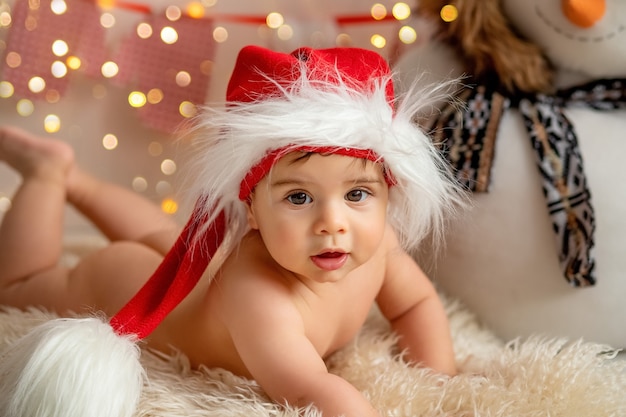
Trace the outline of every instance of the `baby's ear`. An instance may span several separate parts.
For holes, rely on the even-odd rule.
[[[256,218],[254,211],[252,200],[252,196],[250,196],[244,203],[246,207],[246,215],[248,223],[251,228],[255,230],[258,230],[258,226]]]

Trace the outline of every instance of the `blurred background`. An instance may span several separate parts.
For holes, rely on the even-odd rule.
[[[60,138],[71,143],[76,151],[78,162],[99,176],[131,188],[160,204],[164,211],[185,220],[189,208],[178,192],[185,161],[185,145],[175,140],[177,126],[196,113],[198,105],[220,105],[236,55],[243,45],[256,44],[286,53],[301,46],[323,47],[356,46],[376,50],[391,61],[409,46],[420,42],[422,28],[411,9],[414,5],[390,0],[108,0],[0,0],[0,123],[20,126],[36,134]],[[10,208],[12,195],[19,183],[19,177],[0,163],[0,216]],[[90,225],[78,214],[68,208],[67,227],[72,234],[93,233]]]

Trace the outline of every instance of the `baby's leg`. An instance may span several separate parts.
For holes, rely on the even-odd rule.
[[[0,228],[0,283],[4,286],[35,273],[52,268],[57,264],[62,251],[63,220],[66,197],[66,178],[74,162],[73,150],[62,142],[35,138],[18,129],[2,128],[0,132],[0,160],[6,162],[22,176],[22,183],[12,201],[12,207],[5,215]]]
[[[151,201],[128,189],[112,183],[102,181],[94,177],[75,166],[69,173],[67,185],[67,200],[92,222],[112,241],[131,241],[140,242],[152,248],[163,255],[171,248],[180,231],[179,225]]]
[[[175,223],[146,200],[123,188],[101,182],[81,171],[75,166],[73,152],[67,144],[50,139],[38,138],[18,129],[3,127],[0,131],[0,159],[7,163],[22,175],[23,181],[17,192],[0,228],[0,303],[22,307],[40,305],[62,312],[69,310],[77,311],[85,307],[102,309],[112,314],[127,301],[152,273],[175,239],[178,229]],[[57,265],[62,249],[63,218],[66,199],[72,202],[98,225],[112,240],[121,240],[87,257],[71,270]],[[142,243],[129,241],[142,239]]]

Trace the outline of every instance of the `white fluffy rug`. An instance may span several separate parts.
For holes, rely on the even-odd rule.
[[[330,369],[348,380],[365,393],[384,416],[476,416],[547,417],[570,416],[617,417],[626,416],[626,361],[613,359],[615,355],[607,347],[590,343],[535,339],[504,344],[478,325],[474,317],[457,303],[447,301],[461,375],[451,379],[442,379],[423,370],[408,367],[395,355],[393,339],[385,322],[374,312],[360,335],[352,344],[336,354],[328,362]],[[284,409],[268,400],[256,384],[221,370],[191,370],[183,355],[165,355],[144,351],[143,360],[148,372],[148,378],[137,416],[166,417],[237,416],[299,416],[297,410]],[[0,352],[31,327],[54,316],[38,310],[23,312],[12,309],[2,309],[0,316]],[[307,417],[317,416],[316,410],[308,409],[301,414]]]
[[[606,346],[579,341],[551,340],[539,338],[504,343],[479,324],[475,317],[456,301],[446,300],[461,375],[451,379],[435,376],[426,371],[405,366],[394,349],[394,339],[385,321],[374,311],[361,333],[352,344],[335,354],[328,362],[331,371],[344,377],[362,391],[380,411],[382,416],[397,417],[437,416],[448,417],[560,417],[626,417],[626,361],[615,358],[616,353]],[[269,401],[255,383],[235,376],[228,372],[216,369],[191,370],[185,357],[177,354],[167,355],[144,351],[143,360],[149,377],[136,416],[165,417],[241,416],[278,417],[319,416],[314,409],[300,410],[286,409]],[[26,312],[0,307],[0,361],[3,350],[32,327],[55,316],[36,309]]]

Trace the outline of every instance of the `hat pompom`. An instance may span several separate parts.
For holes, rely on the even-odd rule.
[[[3,353],[0,362],[0,415],[8,417],[129,417],[133,415],[140,397],[144,376],[144,370],[139,362],[140,350],[134,337],[117,335],[109,324],[97,318],[59,319],[50,321],[36,327]]]

